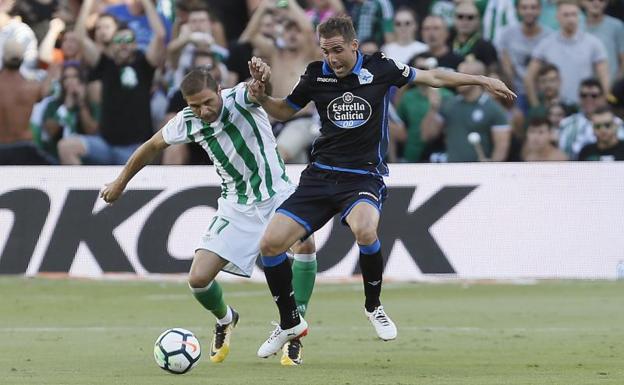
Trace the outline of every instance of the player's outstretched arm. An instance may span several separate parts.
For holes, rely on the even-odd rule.
[[[513,100],[516,96],[501,80],[480,75],[471,75],[445,70],[436,69],[432,70],[419,70],[413,83],[427,85],[433,87],[448,87],[453,88],[466,85],[476,85],[484,87],[487,91],[496,96],[504,99]]]
[[[162,150],[168,146],[163,137],[161,129],[146,142],[141,145],[132,155],[128,160],[122,171],[116,179],[110,183],[106,184],[100,194],[101,198],[108,203],[116,201],[121,195],[127,184],[132,178],[137,173],[146,165],[150,163]]]
[[[247,86],[249,94],[254,101],[261,105],[268,114],[276,119],[283,121],[291,118],[297,111],[297,110],[290,106],[286,100],[282,98],[274,98],[269,95],[268,88],[270,88],[269,82],[271,74],[270,67],[259,58],[253,57],[248,63],[250,72],[253,79]]]

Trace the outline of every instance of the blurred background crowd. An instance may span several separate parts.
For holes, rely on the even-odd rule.
[[[286,97],[310,61],[322,59],[314,27],[333,15],[349,15],[353,20],[363,54],[379,52],[419,69],[437,69],[498,77],[519,95],[513,104],[502,104],[475,85],[446,90],[411,85],[394,91],[390,108],[391,141],[388,162],[540,161],[555,160],[624,160],[624,22],[624,0],[154,0],[0,0],[0,164],[123,164],[132,152],[186,104],[178,88],[185,73],[196,66],[208,67],[223,89],[249,79],[247,60],[258,55],[272,66],[273,96]],[[286,122],[273,122],[279,151],[287,163],[307,162],[311,145],[319,132],[319,118],[311,105]],[[195,144],[168,147],[158,164],[208,164],[208,159]]]

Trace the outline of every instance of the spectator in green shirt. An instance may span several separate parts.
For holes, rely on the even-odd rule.
[[[503,161],[508,158],[511,139],[511,131],[505,110],[479,86],[471,86],[457,87],[458,95],[438,105],[432,102],[421,126],[423,139],[430,141],[445,133],[448,162]],[[474,60],[461,63],[459,67],[459,72],[475,75],[485,75],[485,67],[483,63]],[[483,157],[479,156],[475,146],[468,141],[468,134],[478,133]]]
[[[421,133],[421,124],[426,114],[430,107],[430,100],[434,98],[434,103],[439,103],[439,100],[445,101],[449,98],[453,96],[452,92],[446,89],[439,89],[423,86],[416,86],[410,88],[404,92],[397,104],[397,111],[399,116],[406,126],[407,132],[406,140],[404,144],[403,159],[408,162],[414,162],[431,161],[431,155],[437,153],[444,152],[444,143],[443,138],[429,143],[423,140]],[[425,52],[416,56],[410,63],[413,67],[420,69],[432,69],[436,67],[436,59],[429,52]]]

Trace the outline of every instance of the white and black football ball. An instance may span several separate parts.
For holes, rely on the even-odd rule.
[[[181,328],[173,328],[165,331],[157,338],[154,348],[154,357],[159,367],[171,373],[178,374],[183,374],[188,372],[198,363],[201,356],[201,349],[199,341],[192,332]]]

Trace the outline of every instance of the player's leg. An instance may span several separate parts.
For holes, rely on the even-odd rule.
[[[214,279],[218,273],[228,262],[213,252],[203,249],[198,249],[195,254],[188,279],[188,283],[194,296],[203,307],[211,312],[217,320],[213,339],[210,351],[210,360],[213,362],[221,362],[225,359],[229,352],[229,342],[232,329],[236,326],[239,317],[235,310],[225,304],[221,286]]]
[[[280,316],[280,323],[268,339],[258,350],[258,356],[265,358],[278,352],[287,341],[307,334],[307,324],[298,314],[292,283],[293,275],[290,264],[287,257],[286,252],[296,241],[306,236],[309,230],[286,213],[278,211],[273,217],[269,223],[260,242],[261,258],[267,283],[278,308]]]
[[[294,260],[292,265],[294,294],[297,308],[301,316],[305,317],[306,312],[308,305],[314,286],[317,270],[316,251],[313,236],[309,236],[306,240],[296,243],[292,248],[294,255]],[[302,344],[300,339],[293,339],[284,345],[282,352],[281,364],[287,366],[300,365],[302,362]]]
[[[381,252],[381,245],[377,236],[377,228],[380,216],[378,203],[371,200],[365,199],[356,202],[351,208],[345,219],[355,237],[360,250],[359,260],[365,292],[365,313],[373,325],[379,337],[384,340],[390,340],[396,338],[397,332],[396,327],[390,318],[385,313],[380,301],[383,269],[383,258]]]
[[[295,293],[295,300],[299,312],[301,316],[305,317],[309,301],[313,291],[317,270],[316,251],[313,234],[311,236],[300,242],[292,246],[293,258],[292,268],[293,274],[293,285]]]

